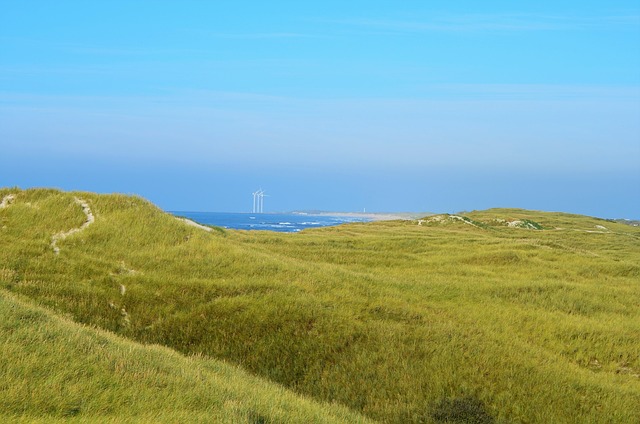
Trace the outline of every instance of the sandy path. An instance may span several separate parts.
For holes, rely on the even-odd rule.
[[[55,254],[59,254],[60,249],[57,245],[58,240],[62,240],[71,235],[79,232],[85,229],[95,221],[95,218],[87,202],[83,200],[76,197],[75,202],[82,207],[83,211],[86,216],[86,220],[80,227],[72,229],[68,231],[58,233],[52,236],[51,246]]]
[[[178,220],[183,222],[187,224],[188,225],[196,227],[204,230],[209,232],[212,231],[212,228],[199,224],[198,223],[188,219],[184,218],[177,218]]]
[[[443,223],[447,221],[454,221],[456,220],[474,227],[483,229],[470,220],[464,218],[464,217],[457,215],[436,215],[426,219],[422,219],[418,221],[418,225],[422,225],[422,223],[433,223],[431,222]]]

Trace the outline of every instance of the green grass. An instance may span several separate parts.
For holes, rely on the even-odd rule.
[[[328,423],[367,422],[365,418],[336,405],[323,405],[251,375],[232,365],[200,356],[187,357],[161,346],[144,346],[103,331],[83,326],[38,307],[32,306],[3,290],[0,294],[0,359],[0,421],[5,422],[196,422],[211,423],[324,422]]]
[[[585,216],[506,209],[476,211],[440,222],[396,221],[352,224],[288,234],[237,231],[207,232],[184,224],[140,198],[40,190],[1,189],[0,198],[12,192],[17,198],[10,206],[0,210],[0,287],[77,322],[108,330],[133,341],[162,345],[187,355],[221,359],[318,401],[339,403],[374,420],[399,423],[453,421],[465,415],[497,422],[640,422],[640,382],[640,229]],[[87,200],[97,220],[86,229],[59,242],[60,254],[56,256],[50,246],[52,235],[81,225],[86,218],[73,196]],[[513,220],[531,224],[528,229],[508,226]]]

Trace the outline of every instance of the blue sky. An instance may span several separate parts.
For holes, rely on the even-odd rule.
[[[636,1],[447,2],[443,1],[264,2],[260,1],[0,1],[0,186],[43,186],[67,189],[141,194],[167,210],[250,211],[253,191],[261,187],[267,191],[266,211],[283,211],[299,209],[450,212],[495,207],[514,207],[582,213],[596,216],[640,218],[640,4]]]

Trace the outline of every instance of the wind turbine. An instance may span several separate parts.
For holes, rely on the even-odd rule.
[[[261,189],[257,191],[252,193],[253,197],[253,205],[252,212],[255,213],[259,213],[260,203],[260,198],[262,194],[262,190]]]
[[[253,210],[252,208],[253,213],[263,213],[264,207],[264,197],[268,197],[270,196],[266,195],[264,190],[260,189],[257,191],[252,193],[253,197]]]
[[[265,190],[260,189],[259,200],[260,204],[259,205],[259,211],[260,213],[264,213],[264,197],[269,197],[269,195],[266,195],[264,191]]]

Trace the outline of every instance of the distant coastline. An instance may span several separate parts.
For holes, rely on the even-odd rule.
[[[328,213],[324,214],[312,214],[304,212],[292,213],[238,213],[204,212],[169,211],[176,216],[191,221],[194,225],[202,224],[231,229],[244,230],[262,230],[282,232],[297,232],[307,229],[324,227],[356,222],[363,222],[384,219],[401,219],[396,216],[386,216],[371,214],[378,216],[373,218],[366,216]]]
[[[356,218],[367,219],[373,221],[398,220],[409,220],[421,218],[425,216],[432,215],[432,213],[398,212],[373,213],[363,212],[337,212],[315,211],[293,211],[292,214],[339,217]]]

